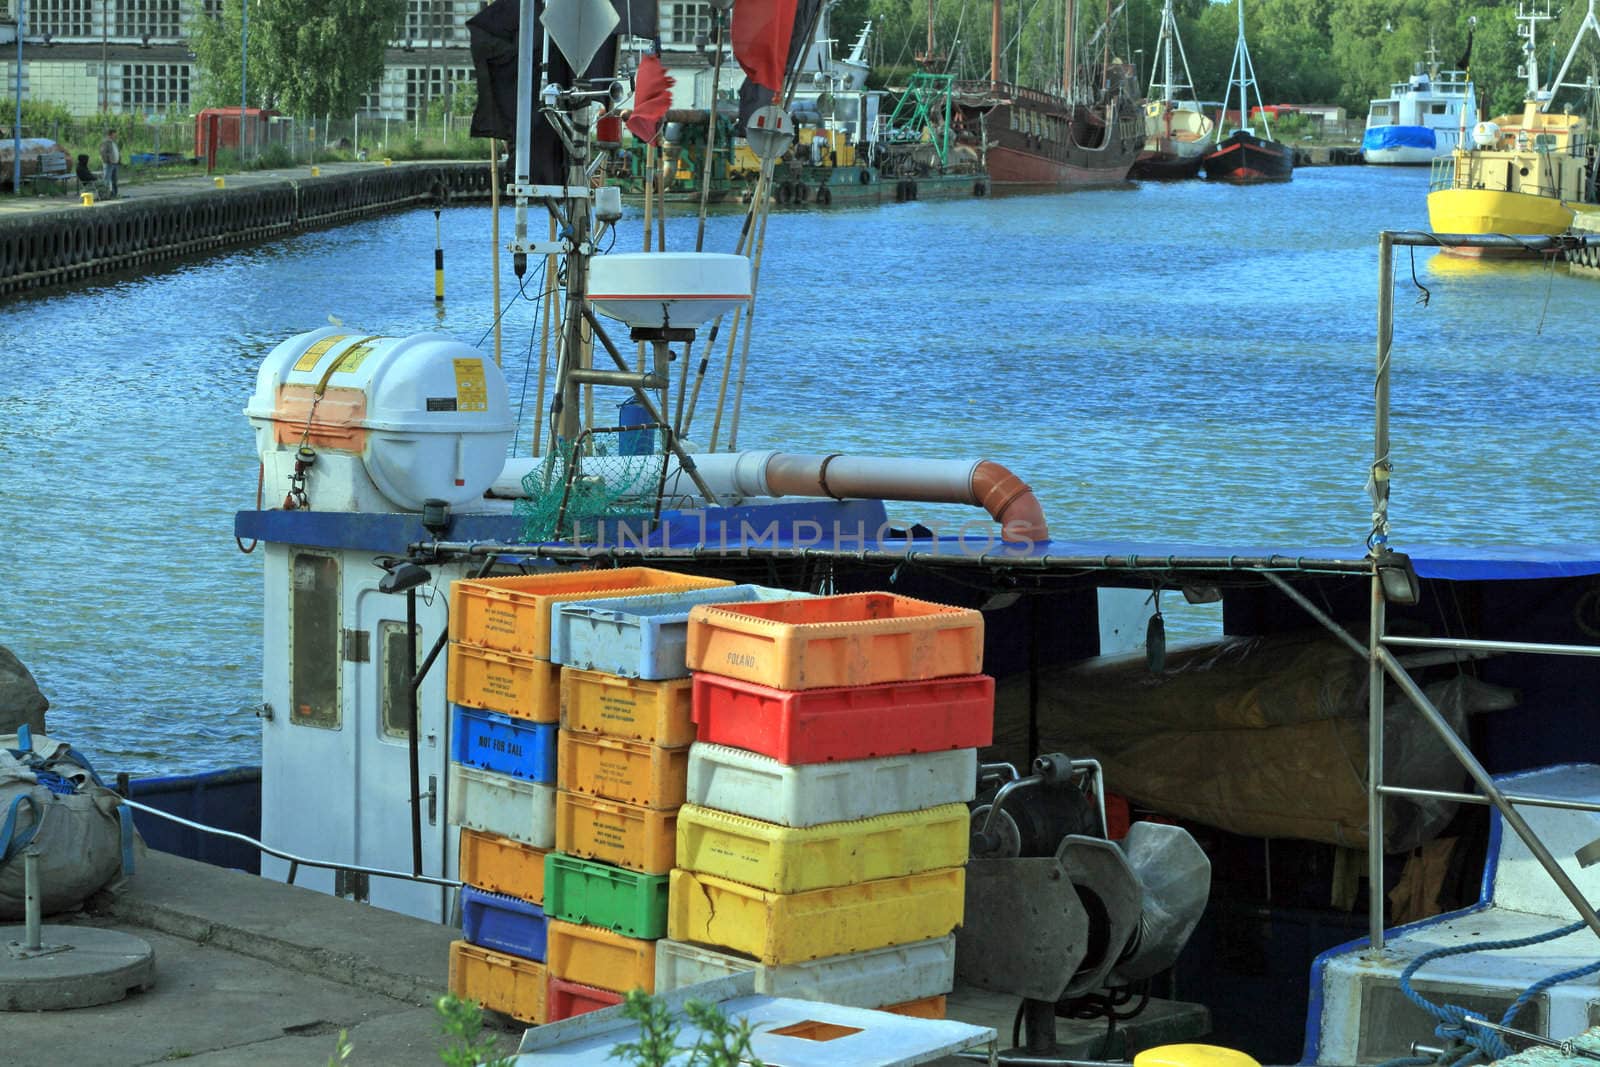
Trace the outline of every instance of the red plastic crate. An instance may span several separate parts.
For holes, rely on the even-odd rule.
[[[703,672],[693,677],[692,714],[700,741],[749,750],[794,765],[989,746],[992,739],[995,679],[981,674],[921,681],[789,691]]]
[[[621,994],[550,976],[546,1001],[546,1021],[550,1023],[621,1003],[625,998]]]

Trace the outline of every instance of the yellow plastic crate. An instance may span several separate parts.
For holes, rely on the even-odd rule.
[[[609,863],[648,874],[665,874],[673,868],[676,848],[675,836],[676,812],[641,807],[562,790],[557,793],[556,812],[556,848],[559,852]]]
[[[895,877],[941,868],[962,866],[967,861],[971,819],[966,805],[953,803],[933,808],[795,829],[695,805],[685,805],[677,815],[677,866],[699,873],[713,875],[777,893],[789,894]]]
[[[452,642],[449,647],[447,689],[447,700],[467,707],[485,709],[540,723],[557,723],[560,717],[560,674],[558,666],[547,661]]]
[[[619,677],[601,672],[563,667],[560,678],[561,726],[566,729],[626,738],[669,747],[685,746],[695,740],[695,728],[691,715],[692,678],[652,681]]]
[[[450,634],[453,640],[480,647],[548,660],[549,655],[552,607],[557,603],[732,585],[730,581],[640,567],[562,571],[530,575],[458,580],[451,585]]]
[[[685,803],[689,747],[667,748],[640,742],[562,729],[559,733],[557,770],[559,788],[655,809],[675,809]]]
[[[655,979],[655,941],[626,937],[601,927],[551,920],[548,927],[547,962],[550,974],[558,978],[624,994],[637,987],[653,994]]]
[[[474,946],[463,939],[451,943],[448,988],[457,997],[476,1001],[486,1008],[498,1011],[524,1022],[538,1024],[546,1023],[546,993],[548,974],[546,964]]]
[[[670,879],[669,938],[727,948],[750,955],[772,966],[946,936],[961,924],[964,900],[964,870],[958,867],[794,894],[777,894],[714,876],[674,868]]]
[[[544,896],[545,860],[548,850],[538,849],[501,836],[463,828],[461,832],[459,867],[461,880],[467,884],[493,892],[511,896],[542,906]]]
[[[790,691],[908,681],[981,673],[984,631],[982,614],[978,610],[957,608],[880,592],[726,605],[697,605],[691,609],[686,657],[688,668]]]

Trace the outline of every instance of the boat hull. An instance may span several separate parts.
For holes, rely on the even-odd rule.
[[[1419,126],[1378,126],[1368,128],[1363,136],[1362,153],[1365,163],[1378,165],[1426,166],[1435,159],[1451,156],[1458,139],[1458,130],[1433,129]]]
[[[1427,198],[1430,228],[1436,233],[1478,234],[1553,235],[1567,231],[1574,218],[1574,208],[1557,198],[1510,191],[1450,188],[1432,191]],[[1454,254],[1473,255],[1498,254],[1480,249],[1447,249]],[[1523,253],[1497,253],[1518,255]]]
[[[987,161],[989,173],[997,186],[1066,187],[1080,189],[1116,187],[1126,183],[1136,156],[1132,153],[1121,152],[1109,154],[1109,158],[1078,161],[1059,161],[1023,150],[999,146],[990,149]]]
[[[1171,152],[1148,151],[1140,155],[1129,176],[1142,180],[1185,180],[1198,178],[1204,162],[1204,154],[1183,155]]]
[[[1108,102],[1094,107],[1023,87],[988,84],[962,98],[962,120],[967,130],[981,130],[988,146],[983,165],[995,187],[1079,190],[1121,186],[1128,181],[1130,170],[1145,145],[1144,115],[1128,97],[1117,95]]]
[[[1294,161],[1292,148],[1275,142],[1264,141],[1245,131],[1239,131],[1220,142],[1216,150],[1206,156],[1204,161],[1205,177],[1209,180],[1240,184],[1254,184],[1292,181]]]

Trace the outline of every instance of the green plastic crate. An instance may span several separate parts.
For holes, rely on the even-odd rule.
[[[633,938],[654,939],[667,936],[668,875],[649,875],[551,851],[546,857],[545,911],[548,916],[570,922],[603,927]]]

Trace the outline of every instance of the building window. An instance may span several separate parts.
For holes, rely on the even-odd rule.
[[[381,689],[381,718],[383,735],[389,738],[408,739],[410,734],[407,695],[408,681],[405,669],[406,629],[404,622],[384,621],[379,623],[379,678]],[[414,669],[421,664],[420,630],[418,626],[418,646]]]
[[[180,25],[180,0],[119,0],[115,5],[114,33],[120,37],[180,38],[181,34]]]
[[[708,4],[701,2],[672,2],[661,6],[660,39],[667,44],[695,45],[697,36],[711,37],[712,32],[711,10]]]
[[[416,120],[421,108],[432,108],[438,100],[451,98],[458,83],[471,82],[475,75],[471,68],[459,67],[451,68],[442,67],[410,68],[406,69],[406,121]]]
[[[223,0],[202,0],[202,14],[206,17],[217,19],[221,17],[223,6]]]
[[[87,37],[91,35],[91,0],[31,0],[26,10],[27,31],[34,36],[48,34],[53,37]]]
[[[301,551],[293,555],[290,576],[290,723],[335,730],[341,727],[340,682],[341,651],[340,604],[340,567],[335,557]]]
[[[405,36],[408,43],[414,45],[451,43],[455,38],[454,0],[408,0],[406,11]]]
[[[172,107],[187,108],[190,102],[189,83],[190,68],[185,64],[126,64],[121,67],[122,87],[122,103],[125,110],[152,112],[164,111]]]

